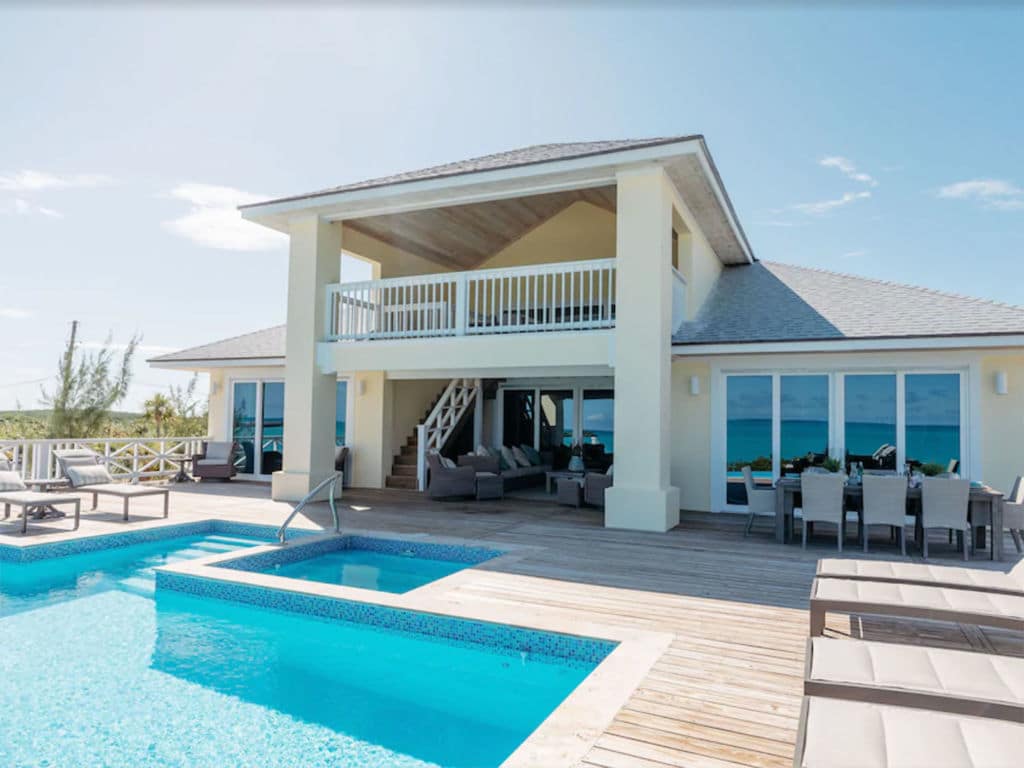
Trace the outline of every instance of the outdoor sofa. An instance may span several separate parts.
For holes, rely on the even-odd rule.
[[[92,494],[92,511],[97,508],[99,495],[113,496],[122,500],[123,520],[129,521],[129,504],[132,499],[148,496],[163,496],[163,517],[167,518],[169,514],[169,489],[161,486],[147,485],[132,485],[115,482],[98,454],[85,448],[55,452],[61,471],[70,482],[72,489]]]
[[[437,453],[429,453],[426,458],[429,472],[427,491],[431,498],[471,497],[476,495],[476,470],[469,466],[447,466],[450,460],[446,460]]]
[[[476,453],[458,456],[458,467],[471,467],[477,472],[487,472],[499,475],[502,479],[506,491],[541,485],[545,482],[546,473],[552,471],[552,455],[547,452],[537,452],[531,448],[527,451],[525,446],[518,446],[519,450],[524,452],[530,462],[529,466],[524,466],[518,461],[509,462],[507,455],[504,461],[506,465],[502,469],[502,460],[494,449],[488,449],[484,455],[479,447]]]

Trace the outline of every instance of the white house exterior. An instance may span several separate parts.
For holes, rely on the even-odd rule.
[[[1005,490],[1024,467],[1024,308],[755,259],[701,136],[664,139],[543,145],[242,208],[245,218],[290,235],[287,325],[155,358],[156,366],[208,371],[211,375],[210,432],[215,438],[238,438],[237,422],[254,446],[247,470],[272,477],[274,498],[297,500],[331,472],[336,441],[351,446],[350,485],[371,488],[410,484],[409,475],[395,474],[395,459],[442,392],[472,421],[473,445],[525,442],[542,449],[583,441],[614,458],[614,485],[606,494],[605,524],[614,527],[665,531],[678,523],[680,510],[741,510],[745,492],[735,481],[738,466],[751,463],[764,481],[829,456],[886,464],[959,462],[959,472]],[[356,284],[338,282],[341,249],[372,264],[374,280]],[[444,441],[444,425],[429,422],[420,439]]]

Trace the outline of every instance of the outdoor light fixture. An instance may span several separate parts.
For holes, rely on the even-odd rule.
[[[366,379],[358,379],[358,393],[361,397],[366,394]]]
[[[696,375],[691,375],[689,385],[690,393],[692,396],[696,396],[700,394],[700,378]]]
[[[999,371],[995,373],[994,380],[994,387],[997,395],[1008,395],[1008,377],[1006,371]]]

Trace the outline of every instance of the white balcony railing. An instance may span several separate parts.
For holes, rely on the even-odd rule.
[[[327,339],[345,341],[607,328],[615,326],[616,259],[604,259],[501,269],[491,269],[329,285],[327,299]]]
[[[55,479],[61,477],[55,451],[86,448],[98,454],[113,477],[134,481],[172,476],[178,471],[179,463],[174,459],[199,453],[205,437],[170,437],[144,438],[81,438],[0,440],[0,459],[4,459],[25,479]]]

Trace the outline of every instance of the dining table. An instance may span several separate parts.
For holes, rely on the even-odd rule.
[[[969,494],[968,512],[970,521],[975,530],[975,547],[984,549],[986,544],[986,525],[991,525],[992,535],[989,550],[991,560],[1001,560],[1003,555],[1003,494],[987,486],[972,484]],[[775,484],[776,499],[775,520],[775,539],[780,543],[788,543],[793,538],[793,512],[796,505],[796,497],[801,491],[801,481],[799,477],[782,477]],[[863,484],[847,481],[844,485],[844,509],[857,511],[861,515],[863,495]],[[908,515],[920,515],[921,486],[908,485],[907,494]]]

